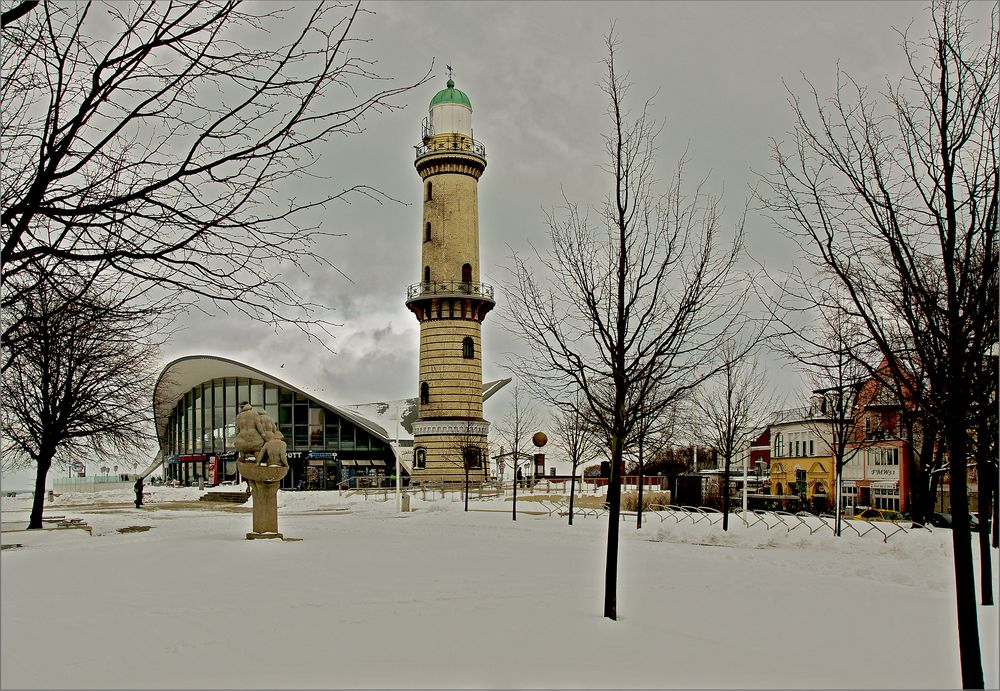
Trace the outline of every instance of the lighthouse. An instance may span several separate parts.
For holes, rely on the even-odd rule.
[[[420,323],[418,392],[419,412],[413,426],[414,444],[412,481],[426,483],[463,482],[467,473],[470,480],[479,481],[486,479],[488,422],[483,418],[481,323],[495,304],[493,288],[480,282],[478,211],[478,182],[487,165],[485,147],[473,137],[471,101],[449,77],[447,85],[430,100],[428,117],[423,122],[421,142],[416,146],[415,168],[422,181],[422,218],[419,230],[421,253],[418,282],[408,286],[406,305]]]

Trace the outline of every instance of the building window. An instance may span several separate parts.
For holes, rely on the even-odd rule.
[[[866,436],[870,434],[871,430],[871,418],[869,414],[864,417],[864,431]]]
[[[463,340],[463,358],[469,359],[474,358],[475,352],[474,343],[472,337],[465,337]]]
[[[416,447],[414,450],[414,456],[413,467],[416,469],[424,469],[426,466],[426,450],[422,447]]]
[[[843,485],[841,492],[841,504],[843,509],[849,509],[853,510],[857,503],[858,489],[856,485]]]
[[[464,449],[464,460],[466,469],[478,469],[482,467],[481,452],[479,448],[474,446],[469,446]]]
[[[462,279],[461,279],[463,283],[472,283],[472,268],[470,264],[464,264],[462,268]]]
[[[872,489],[874,508],[896,511],[900,511],[900,498],[896,489],[892,488],[882,488],[876,487]]]
[[[814,440],[810,439],[809,442],[809,456],[814,456]]]
[[[426,201],[432,200],[433,196],[433,189],[432,182],[429,181],[426,186]]]
[[[430,279],[431,274],[429,265],[424,270],[424,283],[430,283],[431,277]]]
[[[425,239],[424,237],[425,242],[430,241],[432,237],[432,232],[431,223],[427,222],[425,226]]]
[[[429,385],[425,382],[420,383],[420,404],[429,404]]]
[[[899,466],[899,449],[896,447],[880,447],[870,451],[869,455],[873,465],[878,466]]]

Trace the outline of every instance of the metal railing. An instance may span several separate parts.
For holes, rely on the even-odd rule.
[[[434,136],[415,146],[417,159],[430,154],[455,152],[469,154],[485,159],[486,155],[485,146],[480,142],[468,136],[457,134],[449,137]]]
[[[494,287],[483,283],[454,281],[447,282],[424,282],[411,285],[407,288],[407,300],[427,295],[454,296],[472,296],[485,298],[492,301],[494,297]]]

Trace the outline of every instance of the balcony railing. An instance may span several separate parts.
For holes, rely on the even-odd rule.
[[[452,281],[450,282],[441,282],[419,283],[410,285],[407,290],[407,299],[411,300],[419,297],[431,295],[438,296],[470,296],[488,299],[492,301],[494,297],[494,290],[493,286],[481,283]]]
[[[442,137],[438,136],[427,139],[420,144],[415,146],[417,159],[430,154],[454,152],[469,154],[485,159],[486,155],[485,146],[480,142],[464,135],[456,134],[449,137]]]

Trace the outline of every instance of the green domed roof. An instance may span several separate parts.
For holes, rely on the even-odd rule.
[[[466,106],[471,110],[471,103],[467,95],[460,90],[454,88],[454,81],[450,78],[447,82],[447,88],[440,91],[434,96],[430,102],[429,109],[437,105],[447,103],[454,103]]]

